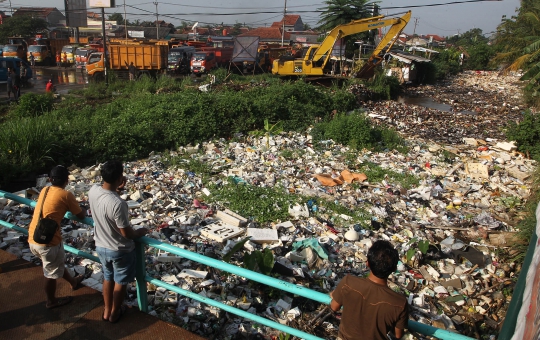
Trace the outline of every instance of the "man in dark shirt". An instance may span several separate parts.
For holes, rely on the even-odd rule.
[[[364,339],[373,339],[382,340],[389,339],[388,332],[393,333],[394,337],[398,339],[402,337],[408,318],[408,307],[406,298],[402,295],[391,290],[387,285],[387,277],[397,269],[399,255],[390,242],[381,240],[374,243],[368,252],[368,265],[371,271],[367,278],[360,278],[350,275],[345,276],[339,283],[336,289],[330,294],[332,298],[330,307],[334,311],[339,311],[343,305],[341,321],[339,332],[339,338],[343,340]]]

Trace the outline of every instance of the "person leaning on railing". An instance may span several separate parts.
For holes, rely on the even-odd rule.
[[[136,272],[135,244],[133,240],[147,234],[148,230],[144,228],[135,230],[130,226],[128,206],[126,202],[120,198],[118,191],[122,190],[126,182],[123,172],[123,166],[121,162],[112,160],[103,164],[100,170],[103,181],[102,185],[97,184],[92,187],[88,194],[90,207],[94,223],[94,236],[97,252],[101,262],[104,276],[103,287],[104,309],[102,320],[114,323],[118,322],[126,310],[123,304],[126,293],[127,285],[134,281]]]
[[[59,165],[53,168],[48,176],[52,186],[43,189],[40,194],[32,220],[29,226],[29,236],[28,240],[31,252],[42,261],[44,275],[45,277],[45,290],[47,298],[46,308],[50,309],[66,305],[72,301],[73,297],[56,298],[56,283],[57,279],[62,278],[69,282],[74,291],[84,278],[81,274],[73,278],[65,268],[65,254],[59,227],[49,244],[40,244],[34,241],[34,235],[40,216],[55,220],[59,226],[66,212],[69,211],[81,219],[85,217],[85,213],[76,200],[73,194],[65,190],[68,181],[69,171],[64,167]]]
[[[368,252],[368,265],[371,271],[366,279],[350,275],[345,276],[330,295],[332,299],[330,307],[335,313],[343,307],[340,326],[337,339],[346,340],[367,339],[378,340],[401,338],[408,321],[408,306],[406,298],[402,295],[390,289],[387,285],[388,276],[396,270],[399,259],[399,255],[390,242],[379,240],[374,243]]]

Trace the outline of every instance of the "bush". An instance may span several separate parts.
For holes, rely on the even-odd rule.
[[[382,127],[374,127],[369,118],[362,113],[358,112],[353,112],[349,114],[340,114],[329,121],[316,124],[312,131],[314,143],[320,145],[321,141],[330,139],[337,143],[350,146],[352,148],[359,150],[364,148],[380,150],[385,149],[394,149],[405,152],[404,141],[394,130]]]
[[[302,82],[282,82],[267,75],[261,75],[259,83],[249,81],[243,86],[214,85],[210,92],[204,93],[192,86],[166,76],[153,80],[147,77],[134,82],[112,81],[108,87],[101,83],[93,83],[84,91],[74,91],[78,97],[69,97],[49,109],[45,109],[49,97],[26,95],[24,104],[16,109],[24,119],[11,116],[0,127],[3,132],[0,157],[1,167],[7,170],[0,172],[0,184],[9,178],[45,170],[54,163],[86,165],[112,158],[131,160],[148,155],[152,151],[160,151],[217,138],[229,138],[239,132],[244,133],[263,128],[265,118],[272,123],[281,122],[286,130],[303,130],[314,123],[315,119],[326,119],[333,110],[340,112],[351,110],[355,105],[354,95],[340,88],[326,89]],[[31,113],[40,112],[39,116]]]
[[[376,100],[379,99],[385,99],[389,100],[395,97],[399,94],[401,90],[401,86],[400,82],[398,78],[394,76],[388,76],[383,72],[378,73],[372,80],[366,81],[366,87],[375,94],[372,98]]]
[[[516,141],[519,151],[529,154],[531,158],[540,161],[540,116],[529,111],[526,111],[524,115],[524,119],[518,124],[514,122],[510,122],[506,135],[509,140]]]
[[[30,117],[39,116],[43,114],[52,110],[53,106],[54,97],[50,94],[41,94],[27,93],[19,99],[19,103],[18,104],[13,111],[13,114],[18,117]]]

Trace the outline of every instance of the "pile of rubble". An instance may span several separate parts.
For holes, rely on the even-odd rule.
[[[284,280],[327,293],[333,290],[344,275],[366,275],[367,250],[376,239],[392,241],[402,257],[398,269],[390,278],[390,286],[408,297],[413,320],[477,337],[481,334],[495,334],[504,317],[510,297],[512,279],[520,269],[505,256],[517,242],[514,226],[522,215],[520,209],[530,193],[529,179],[537,164],[515,151],[513,143],[466,138],[458,145],[450,146],[411,138],[409,154],[358,152],[352,162],[344,160],[355,152],[346,147],[326,142],[321,149],[314,146],[309,135],[286,133],[269,138],[249,139],[239,142],[215,141],[165,154],[151,154],[148,159],[125,164],[127,183],[124,199],[129,203],[132,225],[150,227],[150,237],[172,245],[218,259],[224,258],[236,265],[249,267],[249,255],[259,251],[265,257],[271,250],[274,265],[252,264],[254,270],[267,271]],[[336,338],[339,321],[324,306],[304,298],[294,296],[150,247],[147,251],[147,272],[160,280],[326,338]],[[279,332],[148,284],[152,314],[207,337],[217,339],[247,338],[256,334],[273,337]],[[287,206],[275,201],[274,209],[287,211],[289,218],[261,223],[252,216],[244,216],[228,209],[230,202],[215,199],[221,191],[237,185],[271,188],[296,202]],[[90,186],[101,181],[98,166],[82,169],[72,166],[68,188],[85,205]],[[64,219],[62,233],[66,243],[90,253],[94,250],[91,227]],[[68,254],[67,262],[73,271],[88,274],[84,284],[100,290],[103,277],[99,264]],[[33,209],[0,198],[0,218],[23,227],[29,226]],[[21,234],[2,228],[0,247],[38,264]],[[388,176],[376,182],[360,172],[362,164],[388,171]],[[207,165],[210,170],[204,174],[184,165],[194,160]],[[35,199],[44,183],[41,178],[36,188],[17,193]],[[413,184],[400,182],[395,173],[409,174],[417,179]],[[241,241],[245,241],[237,252],[232,248]],[[132,299],[136,293],[133,286],[129,292]],[[360,165],[354,169],[346,165],[351,163]],[[170,161],[183,158],[187,163]]]
[[[457,144],[461,143],[463,137],[482,139],[492,138],[497,139],[505,139],[504,132],[506,126],[511,122],[518,122],[522,119],[523,113],[527,108],[520,104],[522,84],[517,76],[511,75],[501,75],[495,72],[480,71],[476,72],[470,71],[457,75],[435,85],[426,85],[408,88],[405,92],[405,96],[426,98],[452,106],[449,112],[413,105],[409,105],[392,101],[364,102],[363,106],[374,122],[394,128],[404,135],[432,140],[440,143]]]

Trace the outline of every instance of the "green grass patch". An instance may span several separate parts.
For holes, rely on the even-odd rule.
[[[61,102],[51,102],[47,96],[26,94],[21,99],[21,103],[10,106],[10,112],[0,124],[0,130],[5,135],[0,153],[0,162],[5,170],[0,173],[0,183],[5,183],[12,178],[44,171],[54,164],[75,164],[83,166],[113,158],[129,160],[145,157],[152,151],[175,150],[180,146],[221,138],[230,139],[236,134],[263,129],[265,119],[272,123],[280,122],[286,131],[304,131],[317,120],[324,120],[332,111],[345,112],[351,110],[355,103],[353,95],[345,90],[319,88],[301,81],[285,82],[265,75],[247,80],[244,87],[233,84],[216,84],[209,93],[200,92],[193,79],[186,78],[180,81],[170,77],[161,77],[156,80],[144,77],[135,82],[113,80],[107,88],[104,83],[92,83],[86,90],[75,90]],[[39,129],[48,131],[46,137]]]
[[[312,131],[314,143],[319,147],[323,146],[321,142],[330,139],[337,143],[345,145],[357,150],[365,149],[381,150],[394,149],[404,153],[409,150],[405,145],[405,141],[393,130],[384,127],[374,126],[368,117],[362,112],[355,111],[344,114],[339,114],[332,119],[316,124]]]

